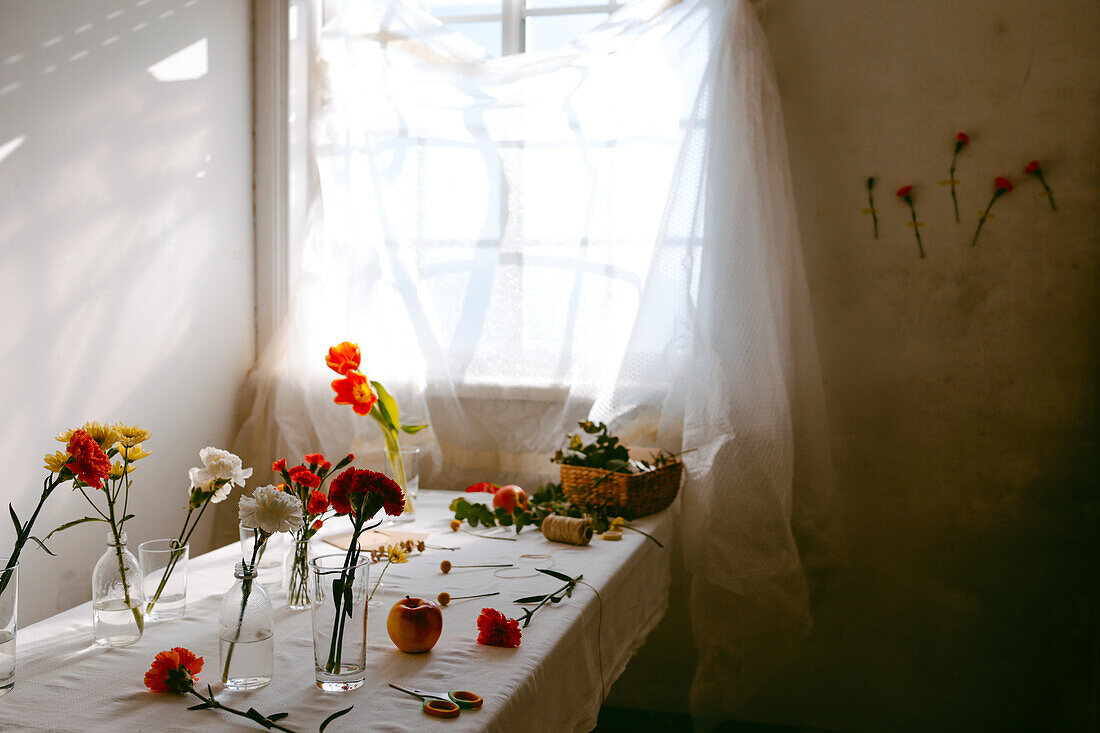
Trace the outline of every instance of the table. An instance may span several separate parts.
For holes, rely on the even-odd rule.
[[[460,548],[455,551],[430,549],[388,569],[382,583],[389,588],[385,606],[368,611],[367,682],[362,688],[345,694],[325,694],[314,686],[310,612],[286,609],[280,569],[260,577],[276,609],[276,672],[272,683],[258,692],[234,693],[222,689],[218,681],[217,615],[222,595],[233,582],[232,569],[240,554],[237,544],[227,546],[190,560],[187,614],[179,619],[148,622],[142,640],[127,648],[102,648],[92,644],[90,602],[19,630],[16,688],[0,699],[0,731],[67,731],[156,732],[192,730],[263,730],[258,726],[222,712],[186,710],[196,699],[147,692],[142,679],[157,652],[184,645],[206,659],[199,683],[210,683],[220,702],[242,709],[291,713],[282,723],[298,731],[315,731],[327,715],[354,703],[354,711],[332,723],[326,731],[588,731],[594,727],[603,696],[664,613],[668,601],[669,553],[639,533],[627,531],[619,543],[594,539],[587,548],[548,542],[534,528],[525,528],[515,543],[450,532],[448,504],[458,493],[422,491],[419,499],[417,521],[399,528],[431,532],[429,544]],[[484,606],[493,607],[514,618],[521,614],[513,599],[556,590],[562,583],[537,573],[518,579],[497,578],[491,569],[454,569],[445,576],[438,566],[442,559],[465,564],[516,562],[525,568],[549,566],[572,576],[580,574],[599,591],[602,603],[590,589],[579,585],[572,598],[539,610],[516,650],[477,645],[476,618]],[[500,590],[501,596],[453,602],[444,609],[444,630],[438,645],[428,654],[409,655],[395,649],[384,628],[389,606],[405,593],[432,600],[443,590],[454,596]],[[437,690],[470,689],[484,696],[484,706],[450,721],[423,715],[418,700],[388,687],[388,682]],[[672,518],[667,511],[635,521],[638,527],[666,541],[671,536]],[[320,536],[347,532],[347,526],[331,520]],[[521,554],[550,554],[550,561],[522,559]],[[511,528],[492,532],[516,536]]]

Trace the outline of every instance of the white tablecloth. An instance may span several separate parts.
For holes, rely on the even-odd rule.
[[[77,607],[19,631],[17,681],[14,690],[0,699],[0,731],[105,731],[260,730],[259,726],[223,712],[186,710],[198,700],[148,692],[142,678],[157,652],[181,645],[206,658],[200,684],[210,683],[220,702],[242,709],[291,713],[282,724],[299,731],[314,731],[327,715],[354,703],[354,711],[329,725],[328,731],[588,731],[594,727],[602,699],[597,634],[599,604],[592,590],[579,585],[572,598],[539,610],[516,650],[477,645],[476,619],[482,607],[492,607],[517,618],[521,609],[512,600],[557,589],[562,583],[547,576],[507,579],[494,576],[492,569],[455,569],[445,576],[438,566],[444,558],[459,563],[520,562],[525,568],[549,566],[572,576],[580,573],[601,592],[603,611],[600,644],[605,692],[665,612],[669,579],[669,553],[638,533],[627,531],[619,543],[595,539],[587,548],[548,542],[533,528],[526,528],[513,543],[449,531],[451,492],[421,492],[417,522],[399,528],[432,532],[429,544],[459,547],[457,551],[432,550],[388,569],[382,583],[387,587],[386,606],[368,612],[367,684],[344,694],[323,693],[314,686],[310,613],[287,610],[279,570],[259,576],[276,609],[276,668],[274,680],[262,690],[235,694],[218,685],[217,616],[221,598],[233,581],[232,570],[241,553],[234,544],[190,560],[187,614],[181,619],[148,622],[142,640],[127,648],[103,648],[92,644],[90,603]],[[409,655],[395,649],[384,628],[389,605],[405,594],[433,600],[441,590],[456,595],[500,590],[501,596],[452,602],[444,611],[444,630],[437,646],[427,654]],[[388,682],[432,690],[469,689],[486,699],[481,711],[464,711],[457,720],[440,720],[424,715],[417,700],[387,686]],[[637,526],[665,540],[672,522],[665,512],[636,521]],[[534,562],[519,558],[521,554],[548,553],[553,560]],[[334,522],[323,534],[347,528]],[[23,577],[21,583],[56,581]]]

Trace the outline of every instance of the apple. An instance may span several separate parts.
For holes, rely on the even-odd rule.
[[[493,504],[494,508],[503,508],[511,513],[517,505],[524,510],[528,510],[528,498],[526,492],[520,487],[516,485],[507,485],[501,487],[494,493],[493,500]]]
[[[432,649],[440,637],[443,626],[443,615],[439,606],[427,600],[407,596],[392,607],[387,618],[387,631],[392,641],[399,650],[408,653],[423,653]]]

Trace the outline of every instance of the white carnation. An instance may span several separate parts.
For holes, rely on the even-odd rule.
[[[292,532],[297,530],[303,525],[301,501],[296,497],[278,490],[275,486],[268,485],[257,488],[251,496],[242,496],[239,503],[239,515],[240,525],[259,530],[266,534],[273,534],[277,532]]]
[[[241,458],[227,451],[208,446],[199,452],[204,467],[190,469],[189,474],[192,489],[214,492],[210,503],[219,503],[229,496],[233,485],[244,486],[244,481],[252,475],[253,469],[243,468]]]

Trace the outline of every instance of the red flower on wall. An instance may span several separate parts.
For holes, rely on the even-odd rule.
[[[917,220],[915,209],[912,185],[906,185],[898,190],[896,195],[904,201],[910,207],[912,223],[918,245],[919,254],[921,258],[925,258],[925,254],[919,231],[920,224]]]
[[[996,177],[994,180],[994,190],[992,198],[984,211],[980,217],[971,246],[976,246],[979,235],[992,207],[998,198],[1008,192],[1013,191],[1013,185],[1006,177]]]
[[[1052,192],[1044,177],[1042,169],[1038,160],[1031,160],[1025,167],[1024,172],[1037,178],[1043,187],[1050,204],[1053,211],[1057,212],[1057,209]]]

